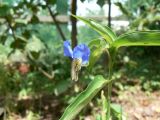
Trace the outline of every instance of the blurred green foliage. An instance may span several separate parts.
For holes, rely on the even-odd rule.
[[[84,81],[94,79],[93,75],[86,74],[87,71],[82,71],[82,80],[78,85],[74,87],[74,85],[70,78],[70,67],[71,62],[70,59],[63,56],[63,42],[59,33],[55,25],[51,22],[40,21],[39,16],[50,16],[47,6],[48,5],[51,9],[54,15],[68,15],[69,5],[67,1],[65,2],[62,0],[48,0],[47,5],[45,0],[38,1],[36,0],[22,0],[20,1],[6,0],[0,3],[0,44],[0,66],[0,95],[3,99],[0,106],[7,108],[7,114],[9,111],[14,112],[19,112],[21,114],[29,109],[31,112],[35,109],[41,107],[41,104],[38,104],[33,110],[33,104],[25,106],[17,101],[21,101],[40,98],[39,99],[41,102],[41,97],[46,96],[54,96],[54,98],[59,100],[60,107],[63,108],[63,105],[60,104],[61,102],[67,104],[69,99],[73,99],[69,96],[76,93],[74,91],[78,92],[82,89],[87,85],[89,81]],[[89,42],[89,40],[96,38],[98,35],[90,29],[82,26],[79,31],[80,33],[78,37],[81,40],[78,42]],[[70,31],[68,28],[68,23],[59,24],[66,38],[70,39]],[[41,112],[41,109],[38,109],[34,112]],[[60,110],[56,112],[60,114]],[[88,36],[89,33],[93,36]],[[23,104],[29,104],[29,102],[25,103]],[[28,115],[28,113],[25,114]]]
[[[0,64],[0,96],[6,96],[6,100],[12,98],[24,99],[30,96],[35,97],[43,95],[52,95],[57,97],[66,104],[71,100],[70,96],[83,89],[90,81],[94,79],[94,75],[104,73],[103,64],[105,63],[105,57],[102,55],[100,60],[96,62],[102,64],[102,65],[96,64],[91,71],[84,69],[83,68],[80,74],[80,81],[76,86],[70,79],[70,59],[63,57],[63,50],[62,46],[63,42],[56,28],[55,24],[41,21],[38,17],[39,15],[50,16],[45,0],[3,0],[0,4]],[[120,80],[123,84],[119,83],[115,84],[121,89],[126,86],[140,83],[145,90],[151,90],[160,89],[159,74],[160,64],[159,57],[159,47],[131,48],[121,48],[123,49],[117,58],[115,78]],[[130,30],[160,30],[160,24],[159,15],[160,5],[158,0],[129,0],[124,3],[116,3],[130,22]],[[68,1],[60,0],[48,0],[48,4],[55,15],[67,15],[70,8]],[[79,32],[78,37],[78,43],[88,43],[92,40],[99,38],[99,36],[96,32],[85,26],[80,26],[78,29]],[[70,39],[70,31],[67,23],[63,24],[59,23],[61,28],[67,39]],[[96,0],[101,7],[104,5],[104,0]],[[90,71],[93,74],[89,74]]]
[[[160,28],[160,18],[159,14],[160,10],[160,4],[159,0],[129,0],[123,3],[119,2],[114,3],[119,7],[123,14],[124,15],[129,19],[130,23],[130,27],[132,31],[135,30],[159,30]]]
[[[132,84],[130,85],[137,84],[141,84],[143,89],[148,91],[157,90],[160,88],[159,77],[159,71],[160,67],[158,58],[159,59],[160,58],[159,51],[160,47],[133,47],[129,48],[123,48],[123,51],[122,51],[117,59],[121,62],[116,64],[120,67],[125,67],[117,73],[119,75],[121,83],[115,83],[119,85],[120,87],[122,82],[126,86],[128,86],[130,82]],[[160,30],[160,18],[159,14],[160,8],[160,4],[159,0],[128,0],[130,1],[122,2],[116,2],[115,4],[119,7],[123,14],[128,19],[130,24],[129,27],[129,33],[130,31],[139,30]],[[129,78],[124,78],[126,79],[124,80],[129,82],[124,82],[123,77],[125,76]],[[129,61],[125,62],[125,58],[129,59],[127,60]],[[156,64],[156,66],[153,65]]]

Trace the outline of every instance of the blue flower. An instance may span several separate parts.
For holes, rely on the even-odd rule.
[[[84,44],[77,45],[72,51],[71,45],[69,41],[64,41],[64,56],[66,56],[71,57],[74,61],[75,59],[82,60],[82,65],[86,65],[88,63],[90,54],[90,49]]]

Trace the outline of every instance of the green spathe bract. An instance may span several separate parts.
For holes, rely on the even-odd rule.
[[[114,62],[115,54],[120,47],[125,46],[160,46],[160,31],[144,31],[140,32],[136,31],[137,32],[126,33],[117,37],[113,31],[110,28],[106,27],[105,27],[94,21],[86,19],[81,17],[75,16],[73,14],[73,16],[82,21],[92,28],[94,30],[98,32],[106,42],[106,48],[103,46],[99,44],[101,43],[97,41],[98,39],[89,44],[89,46],[91,50],[90,62],[91,64],[89,67],[89,69],[91,69],[95,63],[102,53],[103,53],[104,49],[108,51],[108,57],[110,57],[108,63],[109,69],[108,67],[109,73],[108,78],[105,79],[101,76],[96,76],[94,80],[92,81],[91,82],[85,90],[77,96],[73,102],[67,107],[62,116],[60,119],[61,120],[70,120],[74,119],[77,114],[88,104],[91,100],[103,87],[107,85],[108,89],[108,94],[111,95],[110,94],[112,86],[112,80],[111,80],[113,72],[112,74],[112,71]],[[108,120],[113,116],[110,116],[110,113],[112,113],[115,111],[111,111],[114,109],[110,109],[110,96],[109,96],[108,95],[107,100],[108,105],[107,110],[108,108],[107,116],[106,120]],[[93,46],[97,48],[96,49],[92,49]]]

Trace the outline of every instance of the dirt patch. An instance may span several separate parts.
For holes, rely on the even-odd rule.
[[[141,90],[140,87],[134,87],[132,88],[128,89],[130,90],[122,91],[120,92],[118,98],[113,98],[113,102],[114,101],[122,105],[123,106],[123,110],[127,119],[128,120],[160,120],[160,91],[155,92],[151,93],[147,93]]]
[[[129,89],[122,91],[119,92],[117,96],[112,97],[112,103],[117,103],[122,105],[123,110],[126,117],[126,120],[160,120],[160,91],[158,91],[150,93],[142,91],[140,87],[136,86],[137,87],[130,87]],[[64,106],[63,101],[60,101],[59,98],[55,98],[54,96],[43,96],[43,97],[36,99],[32,99],[22,100],[17,102],[17,106],[15,108],[17,112],[13,112],[9,114],[9,118],[12,120],[30,120],[31,118],[35,120],[57,120],[59,119],[61,115],[65,105]],[[95,120],[93,114],[89,112],[89,116],[88,114],[84,115],[84,120]],[[92,105],[91,110],[97,109],[97,113],[99,112],[101,108],[97,108],[102,106],[93,106]],[[25,113],[24,115],[22,114]]]

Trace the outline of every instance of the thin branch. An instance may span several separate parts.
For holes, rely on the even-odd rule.
[[[64,42],[66,39],[65,35],[63,33],[61,28],[60,27],[60,26],[55,17],[55,13],[54,15],[53,13],[47,1],[47,0],[46,1],[46,5],[49,12],[56,26],[57,30],[58,30],[61,37]]]
[[[49,79],[53,80],[52,79],[54,78],[54,74],[52,73],[50,74],[45,71],[40,67],[38,67],[38,70]]]

